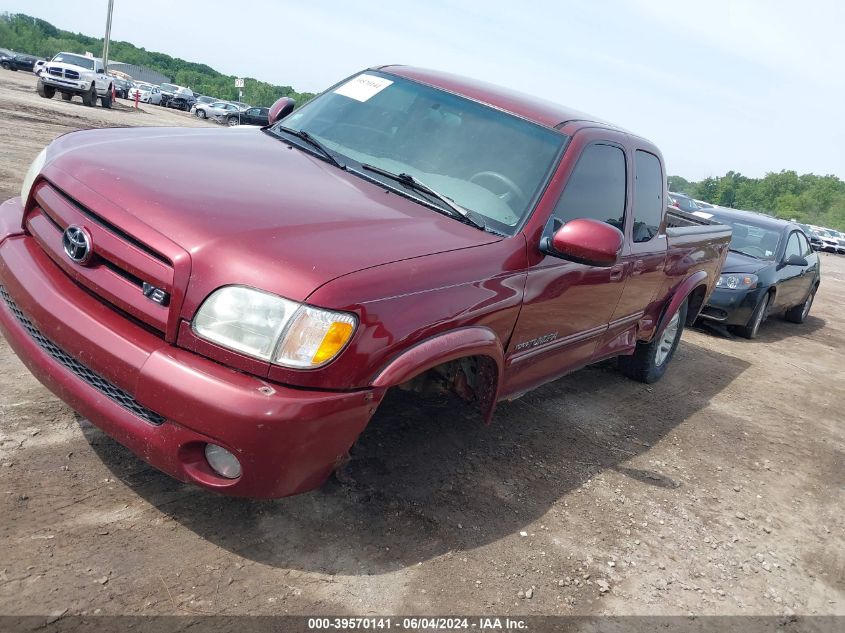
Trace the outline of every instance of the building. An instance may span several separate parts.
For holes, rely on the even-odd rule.
[[[171,82],[170,78],[158,72],[142,66],[113,61],[110,61],[107,68],[111,71],[117,71],[130,76],[133,80],[146,82],[151,84],[158,85]]]

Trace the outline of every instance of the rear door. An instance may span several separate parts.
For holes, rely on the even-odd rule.
[[[622,294],[610,321],[608,330],[596,352],[596,359],[617,354],[622,350],[631,346],[634,342],[639,321],[644,315],[648,306],[657,296],[665,281],[664,267],[667,250],[667,240],[664,223],[666,205],[664,187],[665,180],[661,160],[656,154],[637,146],[635,139],[629,157],[633,167],[633,178],[631,183],[632,219],[625,228],[626,238],[620,263],[624,268],[624,274],[627,279]]]
[[[536,259],[528,269],[523,306],[507,351],[508,382],[505,390],[511,393],[528,389],[589,363],[621,296],[625,281],[623,265],[607,268],[589,266],[547,255]],[[547,232],[575,218],[591,218],[606,222],[624,231],[627,213],[629,171],[624,145],[625,136],[606,130],[590,130],[578,134],[573,140],[569,151],[581,152],[547,223]],[[528,248],[539,250],[539,244],[528,243]]]

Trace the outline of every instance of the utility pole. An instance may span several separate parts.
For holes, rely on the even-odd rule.
[[[108,6],[106,28],[104,40],[103,52],[102,56],[103,60],[103,65],[106,72],[108,72],[108,62],[112,16],[114,0],[108,0]]]

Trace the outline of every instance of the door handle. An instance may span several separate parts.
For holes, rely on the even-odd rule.
[[[622,279],[624,271],[624,264],[616,264],[610,268],[610,281],[618,281]]]

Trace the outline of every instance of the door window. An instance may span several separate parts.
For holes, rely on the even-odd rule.
[[[633,225],[633,242],[646,242],[650,240],[657,234],[663,218],[665,206],[663,199],[663,176],[660,161],[655,155],[638,149],[635,153],[635,166]]]
[[[803,254],[805,257],[812,254],[812,249],[809,242],[804,234],[799,234],[799,240]]]
[[[787,242],[786,249],[784,256],[784,260],[786,260],[793,255],[802,256],[802,249],[799,241],[799,237],[798,232],[792,232],[789,237]]]
[[[589,218],[609,223],[622,231],[624,227],[624,219],[626,196],[626,170],[625,155],[619,147],[603,144],[593,144],[585,149],[571,175],[564,191],[555,208],[554,216],[564,223],[577,218]]]

